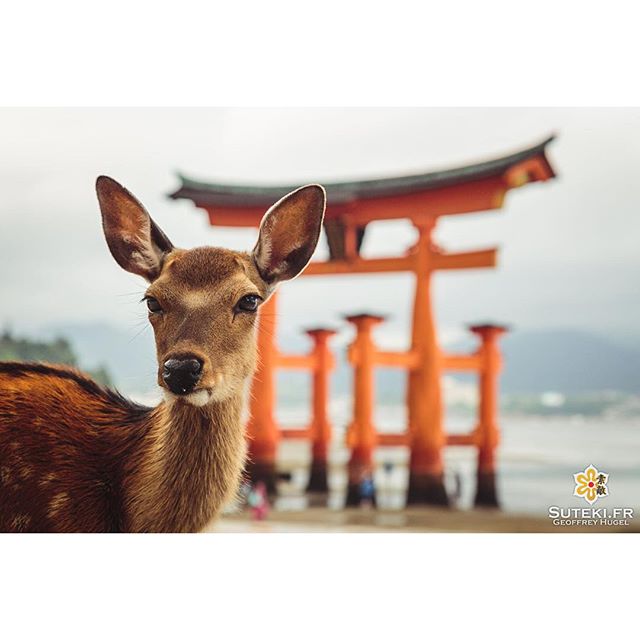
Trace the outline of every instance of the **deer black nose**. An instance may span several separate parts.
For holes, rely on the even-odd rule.
[[[172,392],[179,395],[183,395],[191,392],[194,388],[201,377],[202,369],[202,363],[199,359],[193,358],[171,358],[164,362],[163,367],[162,378]]]

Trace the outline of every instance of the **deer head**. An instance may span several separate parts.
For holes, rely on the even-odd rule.
[[[294,278],[305,268],[315,249],[320,235],[326,200],[324,189],[318,185],[305,186],[285,196],[267,211],[262,221],[257,242],[251,253],[212,247],[201,247],[188,250],[175,248],[136,198],[113,179],[101,175],[97,180],[96,186],[106,240],[113,257],[124,270],[144,277],[149,284],[144,297],[155,338],[158,363],[158,382],[169,400],[184,402],[197,406],[224,400],[241,391],[247,378],[253,373],[256,363],[255,330],[257,310],[281,281]]]

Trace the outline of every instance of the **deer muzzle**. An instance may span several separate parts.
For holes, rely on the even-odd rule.
[[[170,358],[163,363],[162,379],[172,393],[179,395],[184,395],[190,393],[194,390],[202,375],[203,364],[201,360],[191,357],[186,358]]]

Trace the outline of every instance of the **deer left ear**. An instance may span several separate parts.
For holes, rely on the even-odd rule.
[[[102,217],[103,227],[108,246],[114,258],[122,268],[130,272],[144,277],[147,281],[152,282],[160,274],[163,256],[173,250],[173,245],[164,233],[151,218],[144,207],[132,194],[116,181],[106,176],[99,176],[96,182],[96,190]]]
[[[291,279],[299,275],[309,262],[315,250],[320,236],[326,204],[326,193],[321,185],[307,185],[288,194],[272,206],[265,215],[261,223],[258,240],[253,252],[253,258],[263,281],[273,285],[281,281]]]

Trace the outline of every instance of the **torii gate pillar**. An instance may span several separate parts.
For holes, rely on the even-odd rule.
[[[499,393],[498,392],[498,378],[502,363],[498,342],[499,338],[507,331],[507,327],[496,325],[479,325],[471,327],[471,331],[478,335],[482,342],[478,353],[481,359],[480,386],[479,419],[476,429],[478,444],[478,456],[477,479],[475,502],[475,506],[495,507],[499,506],[496,490],[495,452],[500,440],[500,436],[497,418]]]
[[[419,233],[418,241],[413,250],[415,254],[415,296],[414,300],[411,350],[417,354],[418,366],[409,372],[408,385],[408,426],[411,451],[409,487],[407,503],[426,503],[440,505],[449,505],[444,483],[442,451],[445,443],[441,386],[441,362],[431,301],[431,275],[433,268],[431,239],[435,218],[424,222],[414,223]]]
[[[252,482],[263,481],[270,495],[276,493],[276,458],[279,440],[279,431],[275,418],[275,373],[277,365],[278,355],[275,339],[277,298],[278,293],[274,292],[268,300],[260,308],[258,321],[257,342],[259,356],[257,368],[252,380],[249,407],[250,414],[247,428],[248,438],[248,458],[246,470]]]
[[[329,375],[335,364],[328,341],[338,332],[334,330],[323,328],[311,329],[306,332],[314,342],[313,355],[315,359],[312,382],[312,396],[313,414],[310,430],[310,435],[312,447],[312,460],[307,491],[314,493],[328,493],[328,451],[331,439],[331,426],[328,413],[329,403]]]

